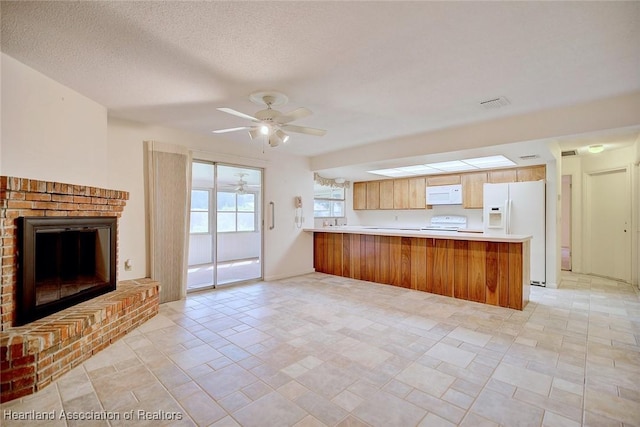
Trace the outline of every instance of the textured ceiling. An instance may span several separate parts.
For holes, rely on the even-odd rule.
[[[111,116],[210,134],[211,130],[245,125],[243,120],[215,110],[226,106],[252,115],[260,108],[247,99],[250,92],[271,89],[287,93],[290,103],[278,109],[286,111],[305,105],[315,114],[294,123],[328,130],[324,138],[294,134],[284,149],[292,153],[310,156],[405,135],[416,134],[455,125],[558,107],[640,90],[640,2],[190,2],[14,2],[2,1],[2,51],[35,69],[107,107]],[[478,102],[505,95],[512,105],[492,111],[481,108]],[[245,131],[223,135],[239,144],[251,143]]]

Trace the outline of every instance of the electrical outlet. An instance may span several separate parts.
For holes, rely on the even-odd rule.
[[[124,267],[125,271],[131,271],[132,269],[132,263],[131,259],[126,259],[124,263]]]

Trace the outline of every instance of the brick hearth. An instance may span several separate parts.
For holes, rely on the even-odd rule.
[[[158,313],[159,304],[159,284],[148,279],[118,282],[116,290],[23,326],[14,327],[16,316],[17,260],[17,217],[29,216],[108,216],[120,218],[129,196],[128,192],[55,182],[0,176],[0,239],[2,243],[0,293],[0,360],[2,377],[0,381],[2,402],[34,393]]]

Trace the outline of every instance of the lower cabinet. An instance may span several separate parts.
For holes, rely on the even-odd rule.
[[[476,302],[522,310],[529,300],[529,242],[519,243],[493,242],[394,236],[386,236],[344,233],[316,232],[314,236],[314,267],[315,271],[346,277],[413,289]]]

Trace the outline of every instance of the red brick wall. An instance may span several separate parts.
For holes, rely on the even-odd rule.
[[[5,331],[13,325],[16,317],[15,297],[17,280],[17,218],[23,216],[115,216],[119,218],[129,197],[128,192],[77,185],[20,178],[0,176],[0,240],[2,244],[0,290],[0,331]]]
[[[0,335],[0,402],[4,402],[31,394],[45,387],[67,372],[157,314],[159,309],[159,283],[149,279],[140,279],[119,282],[116,291],[102,295],[23,326],[12,328]]]
[[[34,393],[155,315],[159,309],[159,284],[149,279],[143,279],[118,282],[116,290],[20,327],[13,327],[16,315],[15,296],[17,281],[17,218],[23,216],[115,216],[119,219],[129,196],[128,192],[54,182],[0,176],[0,239],[1,245],[0,310],[0,403]]]

